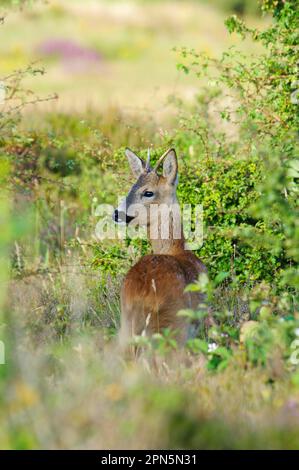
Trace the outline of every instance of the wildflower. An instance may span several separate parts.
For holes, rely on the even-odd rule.
[[[216,343],[209,343],[208,346],[208,352],[212,352],[216,350],[218,346]]]

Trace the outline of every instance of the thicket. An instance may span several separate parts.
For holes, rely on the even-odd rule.
[[[266,363],[276,350],[280,349],[282,357],[288,358],[293,350],[298,330],[298,299],[297,295],[298,279],[298,178],[299,174],[298,153],[298,63],[299,14],[296,2],[266,1],[262,3],[263,10],[273,14],[273,23],[264,31],[248,28],[244,22],[235,16],[230,17],[226,22],[229,32],[239,34],[243,39],[248,37],[264,46],[261,54],[253,57],[243,56],[239,51],[232,49],[222,55],[221,60],[215,60],[191,50],[184,49],[180,51],[182,59],[178,66],[186,73],[193,73],[210,84],[210,90],[200,95],[197,106],[192,110],[192,119],[183,115],[182,126],[190,139],[187,145],[198,146],[191,151],[196,155],[196,163],[183,180],[181,195],[203,201],[207,228],[205,244],[199,253],[205,257],[212,274],[219,276],[223,272],[221,279],[231,279],[231,289],[240,284],[250,286],[248,298],[250,324],[241,331],[237,339],[245,339],[249,359],[255,362]],[[226,364],[235,340],[235,330],[228,327],[234,325],[234,312],[221,310],[216,331],[212,328],[208,335],[210,340],[214,337],[221,346],[227,346],[212,355],[210,366],[217,368],[219,364]],[[237,128],[236,135],[216,132],[208,112],[208,103],[216,99],[223,120]],[[205,280],[193,288],[206,291],[212,301],[215,284]],[[208,344],[199,342],[197,346],[208,354]],[[205,316],[205,308],[197,313],[197,317]],[[183,143],[185,138],[178,134],[178,139]]]
[[[298,279],[296,275],[298,228],[298,215],[296,201],[298,194],[296,184],[298,176],[298,103],[296,92],[298,84],[298,13],[295,2],[264,2],[263,9],[273,13],[274,23],[266,30],[261,32],[247,27],[243,21],[232,15],[226,22],[229,32],[238,34],[243,38],[248,37],[264,46],[264,52],[257,57],[248,57],[233,49],[223,54],[220,60],[212,60],[194,51],[182,49],[183,61],[177,66],[187,73],[196,73],[198,77],[212,82],[212,91],[208,90],[200,96],[198,104],[192,111],[192,119],[185,118],[182,126],[193,133],[199,149],[195,151],[198,160],[195,178],[193,169],[183,182],[188,188],[185,194],[190,194],[190,180],[196,187],[196,199],[204,202],[207,226],[217,228],[207,238],[203,252],[207,259],[220,253],[215,271],[227,270],[231,261],[232,269],[245,280],[254,279],[263,279],[294,287]],[[218,103],[227,102],[228,95],[232,98],[233,106],[229,104],[220,109],[222,118],[238,127],[237,134],[228,141],[224,133],[216,133],[207,113],[207,105],[216,95]]]

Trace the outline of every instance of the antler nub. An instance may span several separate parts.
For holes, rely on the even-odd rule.
[[[147,158],[145,168],[146,172],[149,172],[150,170],[150,148],[148,148]]]

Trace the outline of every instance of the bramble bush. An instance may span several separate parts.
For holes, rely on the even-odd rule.
[[[223,54],[220,60],[212,59],[193,50],[180,49],[182,60],[177,67],[187,73],[194,73],[201,79],[208,80],[211,90],[199,96],[196,106],[191,110],[192,118],[182,112],[181,129],[176,138],[188,157],[186,161],[195,161],[192,169],[183,180],[181,194],[203,203],[205,212],[206,234],[205,244],[199,252],[207,262],[212,278],[223,271],[225,282],[231,278],[231,288],[244,284],[250,313],[243,320],[249,320],[240,328],[231,309],[214,312],[215,325],[207,332],[206,340],[196,339],[190,342],[191,349],[200,350],[208,357],[208,368],[215,369],[226,367],[237,346],[244,345],[247,359],[250,363],[263,365],[275,362],[277,368],[294,370],[294,363],[289,362],[298,334],[298,305],[297,301],[298,273],[298,189],[297,185],[299,173],[298,154],[298,128],[299,121],[297,92],[299,63],[298,59],[299,13],[295,2],[264,1],[261,8],[273,14],[274,22],[264,31],[248,28],[244,22],[235,16],[228,19],[226,24],[230,33],[236,32],[243,38],[248,36],[263,45],[263,52],[259,56],[248,57],[233,49]],[[215,132],[208,106],[216,101],[222,119],[232,126],[235,134]],[[199,282],[194,288],[205,292],[210,281],[206,285]],[[213,351],[209,350],[210,340],[215,341]],[[277,366],[281,360],[284,366]]]
[[[207,235],[207,241],[201,251],[212,266],[214,272],[232,269],[243,281],[265,279],[277,285],[294,287],[298,281],[296,266],[298,259],[298,212],[296,202],[298,194],[296,183],[298,176],[298,103],[294,96],[294,89],[298,75],[298,30],[299,20],[296,2],[263,2],[263,9],[273,13],[274,21],[269,28],[262,32],[247,27],[243,21],[233,16],[226,21],[229,32],[236,32],[243,38],[249,36],[263,46],[264,50],[259,56],[247,57],[233,49],[223,54],[220,60],[212,59],[193,50],[180,50],[183,60],[178,66],[186,73],[192,72],[213,84],[211,92],[199,97],[197,106],[191,110],[193,115],[191,119],[185,115],[182,120],[183,134],[178,139],[184,142],[184,134],[191,132],[194,136],[187,145],[193,145],[192,152],[196,152],[195,172],[191,170],[182,183],[182,187],[187,185],[186,194],[196,194],[196,201],[202,200],[205,208],[207,226],[216,227],[217,236],[212,233]],[[219,112],[223,120],[234,126],[236,135],[228,139],[224,133],[216,133],[213,128],[213,122],[209,122],[208,105],[217,97]],[[233,106],[227,105],[227,95],[232,98]],[[219,264],[212,261],[215,256]],[[221,110],[221,96],[224,104]],[[194,139],[197,145],[194,150]]]

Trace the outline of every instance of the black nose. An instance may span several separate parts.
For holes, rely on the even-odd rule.
[[[127,225],[132,219],[133,221],[134,217],[128,216],[125,212],[121,211],[118,211],[117,208],[114,212],[113,216],[113,220],[116,222],[125,222]]]
[[[124,222],[125,220],[125,213],[117,210],[117,208],[114,212],[113,216],[113,220],[116,222]]]

